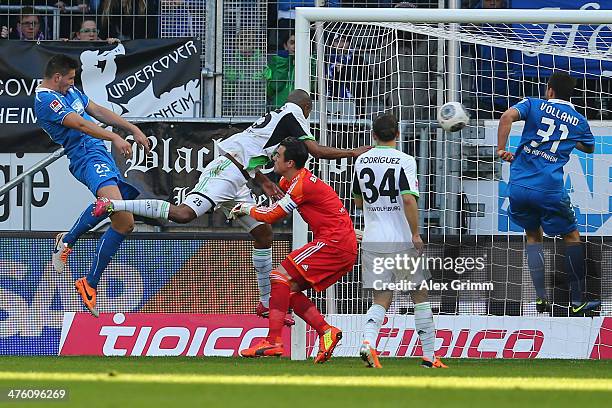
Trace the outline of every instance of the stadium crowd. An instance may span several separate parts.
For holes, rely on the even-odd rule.
[[[151,39],[163,37],[204,36],[206,28],[203,24],[206,2],[201,0],[8,0],[0,6],[0,39],[37,41],[54,39],[117,42],[135,39]],[[223,5],[233,20],[224,33],[223,90],[223,116],[258,116],[270,109],[280,107],[294,88],[295,72],[295,37],[293,32],[295,24],[295,6],[313,6],[321,2],[313,0],[279,0],[266,2],[251,0],[226,0]],[[462,70],[468,73],[469,80],[462,79],[462,89],[467,90],[468,96],[463,98],[471,111],[483,119],[496,118],[524,96],[537,94],[538,79],[522,81],[524,74],[519,66],[510,60],[507,50],[490,46],[468,45],[461,54],[473,59]],[[327,51],[325,73],[328,79],[327,94],[331,102],[350,102],[350,114],[365,117],[382,106],[392,105],[393,101],[372,101],[367,99],[371,90],[368,86],[372,68],[368,68],[367,51],[360,49],[363,42],[349,25],[337,25],[334,30],[326,32],[325,45]],[[437,41],[410,33],[399,33],[400,70],[407,76],[400,81],[411,85],[399,87],[403,106],[411,106],[400,115],[405,119],[426,121],[435,116],[436,97]],[[610,92],[610,80],[585,78],[578,81],[579,94],[574,96],[583,98],[584,113],[590,118],[608,119],[610,101],[600,101],[601,91]],[[438,8],[438,1],[432,0],[325,0],[325,7],[403,7]],[[507,8],[510,0],[463,0],[461,6],[465,8]],[[482,30],[495,30],[495,25]],[[350,83],[364,84],[357,87]]]

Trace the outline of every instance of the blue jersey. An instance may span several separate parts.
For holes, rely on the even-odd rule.
[[[63,121],[68,114],[72,112],[76,113],[85,119],[93,122],[93,119],[85,112],[90,99],[73,85],[65,95],[49,89],[40,87],[36,89],[35,110],[38,124],[51,138],[55,142],[63,146],[67,155],[71,162],[82,158],[91,152],[100,151],[100,149],[107,150],[102,140],[93,137],[87,134],[74,129],[69,128],[63,125]]]
[[[587,119],[576,111],[573,105],[569,102],[557,99],[544,100],[536,98],[526,98],[512,107],[519,112],[521,118],[525,123],[520,143],[511,166],[510,177],[510,183],[516,185],[540,191],[553,192],[560,192],[564,190],[563,177],[563,167],[568,161],[571,153],[578,141],[586,145],[594,145],[594,138],[590,129]]]
[[[117,184],[124,199],[134,199],[138,194],[138,190],[125,181],[123,179],[111,155],[108,151],[103,141],[87,134],[63,125],[64,118],[73,111],[88,121],[94,122],[85,110],[89,103],[89,98],[73,85],[65,95],[49,89],[40,87],[36,89],[35,108],[38,124],[51,138],[55,142],[62,145],[70,162],[69,169],[76,179],[83,183],[95,196],[101,187],[111,184]]]

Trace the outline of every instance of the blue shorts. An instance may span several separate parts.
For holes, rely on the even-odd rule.
[[[109,152],[95,150],[88,153],[84,156],[75,160],[71,160],[70,166],[70,170],[74,177],[87,187],[91,191],[94,196],[97,196],[97,191],[103,186],[116,184],[121,192],[122,198],[127,200],[136,198],[140,192],[133,186],[125,181]]]
[[[510,219],[527,231],[532,231],[536,230],[541,226],[547,235],[552,236],[565,235],[577,229],[577,220],[567,192],[563,191],[558,193],[537,191],[521,186],[510,184],[508,190],[508,195],[510,204],[508,212]]]

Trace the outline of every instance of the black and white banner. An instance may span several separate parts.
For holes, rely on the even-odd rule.
[[[192,39],[175,39],[136,40],[114,45],[82,42],[42,42],[0,41],[0,153],[15,153],[19,152],[38,153],[50,152],[58,148],[37,125],[33,106],[36,86],[42,81],[44,68],[49,58],[60,52],[78,60],[81,66],[76,85],[93,101],[125,117],[182,118],[197,116],[200,97],[200,54],[199,42]]]

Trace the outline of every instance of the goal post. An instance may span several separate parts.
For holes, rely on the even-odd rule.
[[[495,147],[497,120],[503,111],[524,96],[543,97],[542,87],[553,68],[567,72],[579,80],[576,108],[586,113],[596,138],[596,159],[575,154],[566,171],[571,200],[578,209],[579,230],[586,239],[587,268],[592,275],[586,289],[602,299],[602,317],[612,315],[612,267],[607,259],[612,255],[612,223],[608,225],[610,189],[602,180],[612,174],[612,118],[612,48],[612,10],[421,9],[407,8],[296,8],[295,87],[313,92],[316,98],[310,120],[315,133],[331,146],[351,148],[370,142],[371,121],[378,113],[393,112],[400,119],[401,149],[416,157],[420,187],[420,225],[424,238],[433,245],[433,253],[461,257],[482,254],[489,257],[485,273],[469,275],[474,281],[495,283],[495,290],[430,292],[438,328],[451,337],[437,340],[453,357],[468,356],[468,345],[458,346],[480,337],[498,339],[502,345],[496,357],[524,356],[519,346],[509,352],[505,349],[525,338],[532,340],[531,352],[546,338],[547,349],[535,352],[539,357],[588,358],[586,349],[612,353],[612,346],[598,344],[598,329],[610,333],[612,323],[603,323],[606,318],[554,320],[565,313],[561,308],[546,318],[535,314],[535,295],[523,251],[523,235],[508,219],[505,189],[510,167],[497,159]],[[372,299],[362,293],[360,285],[360,266],[324,294],[312,294],[320,308],[346,331],[338,355],[354,355],[360,337],[361,319]],[[384,326],[386,343],[378,346],[390,355],[415,355],[421,346],[408,329],[413,323],[405,313],[414,307],[407,295],[397,293]],[[363,224],[362,215],[351,202],[352,161],[315,160],[311,165],[319,176],[336,190],[359,228]],[[558,239],[546,240],[546,281],[554,302],[566,302],[568,291],[563,272],[563,248]],[[348,61],[369,72],[367,76],[341,76],[348,86],[343,95],[330,75],[336,37],[349,36],[351,52],[360,57]],[[455,98],[466,105],[472,116],[470,126],[455,134],[445,133],[435,122],[436,107]],[[292,359],[302,359],[310,356],[314,347],[312,333],[301,321],[292,331]],[[298,215],[293,220],[293,248],[308,242],[308,227]],[[510,146],[515,148],[522,126],[515,123],[510,138]],[[572,332],[581,352],[576,354],[564,336]],[[433,277],[448,282],[451,276],[442,271]],[[490,357],[476,346],[473,356]],[[578,27],[591,27],[585,35]],[[563,57],[569,62],[556,65]]]

